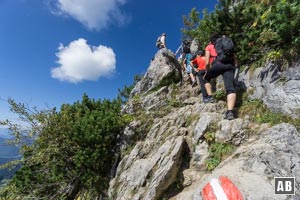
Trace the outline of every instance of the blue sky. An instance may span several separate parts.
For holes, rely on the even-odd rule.
[[[180,0],[154,0],[150,1],[142,0],[0,0],[0,99],[0,119],[11,117],[8,110],[8,104],[3,101],[9,97],[32,106],[36,106],[41,109],[48,107],[59,107],[64,103],[72,103],[81,99],[83,93],[87,93],[89,97],[99,99],[116,97],[119,88],[132,83],[134,75],[145,73],[153,56],[156,52],[155,39],[163,32],[167,32],[167,47],[175,52],[180,43],[181,35],[180,28],[183,28],[182,16],[188,14],[195,6],[199,12],[205,7],[212,11],[218,0],[190,0],[186,1]]]

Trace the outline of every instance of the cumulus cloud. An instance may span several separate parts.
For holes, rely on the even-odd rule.
[[[110,24],[114,24],[123,25],[129,22],[130,18],[123,12],[121,11],[120,7],[126,3],[126,0],[55,0],[54,7],[57,14],[65,14],[70,16],[74,18],[80,22],[91,30],[100,30],[107,27],[109,23]]]
[[[56,54],[58,58],[58,62],[59,66],[51,70],[51,74],[52,78],[58,79],[64,81],[75,83],[81,82],[85,80],[94,81],[101,77],[106,77],[111,75],[115,72],[116,64],[116,58],[115,54],[111,48],[102,45],[96,46],[89,46],[85,39],[80,38],[80,39],[73,41],[66,47],[61,44],[60,45]]]

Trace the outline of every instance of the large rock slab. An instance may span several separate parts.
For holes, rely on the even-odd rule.
[[[228,176],[235,184],[244,195],[245,199],[252,200],[266,200],[273,199],[275,200],[300,199],[300,152],[300,136],[294,126],[287,124],[280,124],[259,133],[260,137],[258,140],[253,140],[237,149],[233,155],[224,161],[214,170],[212,174],[206,174],[199,182],[198,187],[194,190],[193,199],[197,200],[202,198],[200,192],[207,182],[213,178],[217,178],[220,176]],[[286,195],[274,195],[275,186],[274,177],[296,177],[296,195],[291,197]]]
[[[176,60],[175,55],[170,51],[166,49],[160,49],[156,54],[153,60],[152,60],[148,69],[142,80],[137,83],[133,89],[131,93],[131,96],[135,96],[133,95],[138,94],[144,93],[158,86],[163,79],[164,78],[169,75],[173,75],[172,76],[171,78],[177,79],[182,77],[181,71],[181,67],[180,63]]]
[[[243,83],[250,93],[251,93],[250,98],[255,99],[261,99],[267,106],[269,108],[276,112],[280,112],[291,116],[295,118],[299,118],[300,116],[300,62],[289,68],[284,71],[280,68],[283,68],[275,62],[268,62],[265,67],[256,68],[253,72],[249,67],[241,73],[239,79],[240,83]]]
[[[129,156],[124,157],[118,167],[116,176],[110,183],[109,194],[111,199],[118,200],[132,200],[136,199],[153,200],[159,199],[165,190],[173,183],[182,162],[182,154],[185,143],[183,136],[179,136],[179,137],[168,140],[164,143],[155,151],[144,158],[139,155],[143,147],[142,143],[137,144],[131,152]]]

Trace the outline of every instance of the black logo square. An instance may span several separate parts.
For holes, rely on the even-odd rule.
[[[276,177],[274,178],[275,182],[275,194],[282,194],[291,195],[295,195],[295,177]]]

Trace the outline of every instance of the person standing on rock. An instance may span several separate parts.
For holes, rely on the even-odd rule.
[[[215,34],[211,35],[209,44],[205,47],[205,66],[206,70],[205,73],[198,79],[202,78],[203,82],[204,88],[201,88],[201,90],[203,89],[206,91],[201,93],[205,95],[203,97],[203,102],[206,103],[211,103],[215,102],[215,101],[212,95],[212,87],[210,82],[211,80],[208,81],[204,79],[204,75],[205,77],[208,69],[209,70],[210,69],[213,62],[217,56],[217,53],[215,49],[214,44],[216,40],[218,37],[218,35]]]
[[[204,76],[205,86],[208,95],[212,95],[212,88],[210,82],[210,80],[215,78],[220,75],[222,75],[227,96],[227,110],[225,114],[225,119],[231,120],[234,119],[234,115],[233,110],[235,105],[236,99],[236,91],[234,85],[235,64],[235,60],[233,50],[234,46],[231,39],[224,35],[220,37],[215,34],[210,39],[211,43],[214,47],[215,51],[217,55],[214,59],[209,68]],[[205,57],[208,58],[210,57]]]
[[[197,81],[194,75],[195,74],[195,70],[193,68],[191,64],[192,55],[191,53],[187,53],[184,60],[185,70],[189,76],[191,81],[191,82],[193,88],[197,83]]]
[[[161,36],[158,37],[156,43],[156,47],[160,49],[164,48],[168,48],[166,46],[166,33],[162,33]]]

